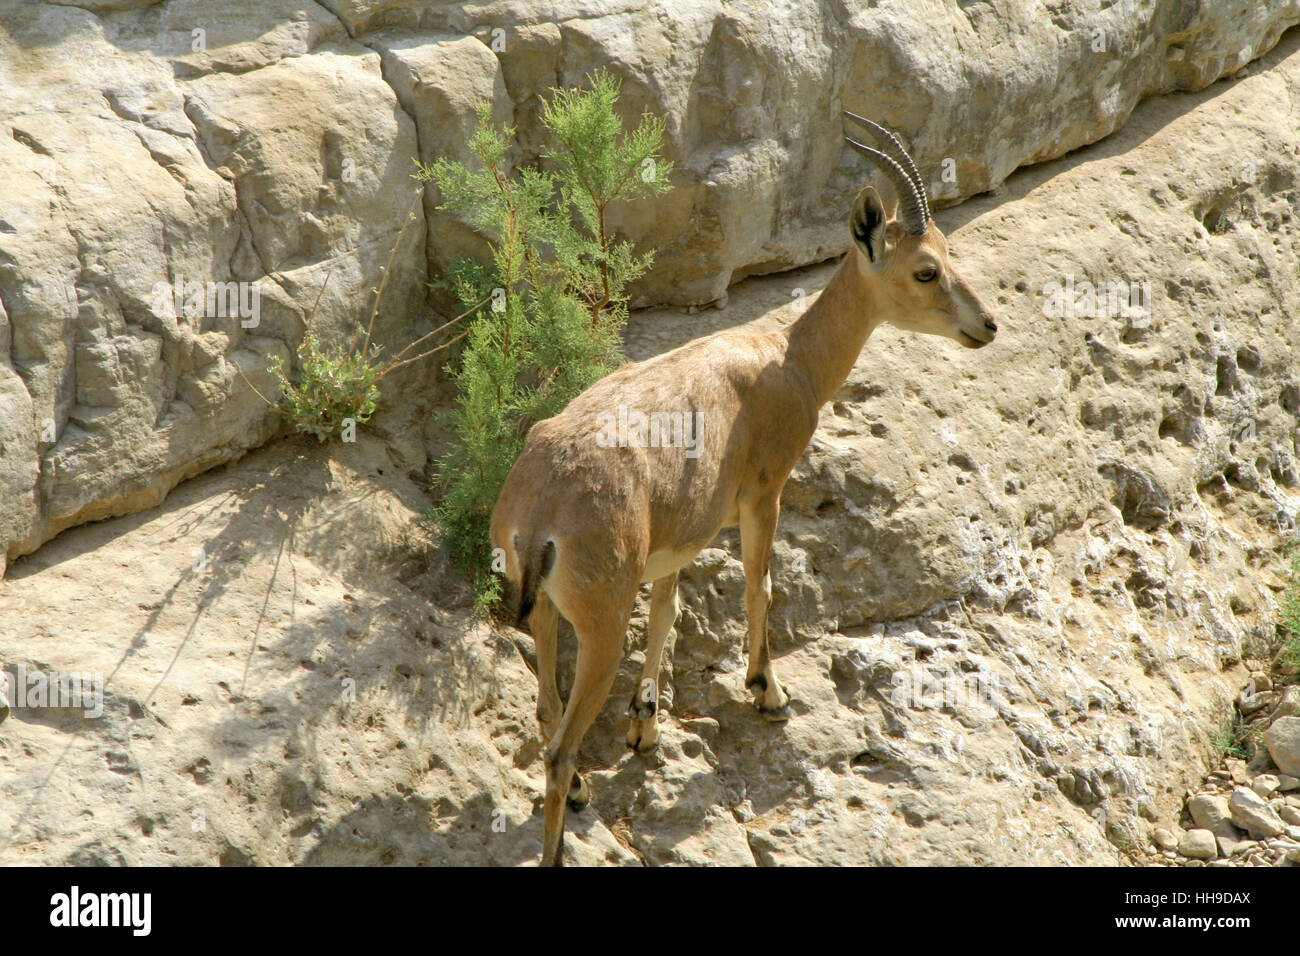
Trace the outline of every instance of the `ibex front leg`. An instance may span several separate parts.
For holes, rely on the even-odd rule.
[[[657,719],[658,699],[660,695],[659,680],[665,644],[680,611],[677,588],[678,574],[674,572],[655,581],[652,588],[645,661],[640,681],[635,689],[629,706],[630,728],[626,739],[629,747],[642,753],[652,752],[659,742],[660,734]]]
[[[773,597],[769,567],[771,551],[779,513],[779,497],[740,507],[740,527],[742,539],[742,553],[746,584],[745,600],[748,632],[748,668],[745,686],[755,694],[760,711],[768,720],[781,721],[789,718],[789,698],[776,677],[771,664],[766,625],[767,613]]]

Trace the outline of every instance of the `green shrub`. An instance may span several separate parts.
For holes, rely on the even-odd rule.
[[[461,215],[490,239],[490,261],[458,260],[451,265],[446,285],[474,315],[454,380],[459,394],[449,420],[456,442],[437,470],[443,498],[428,517],[445,531],[454,560],[474,585],[481,608],[499,599],[498,583],[492,574],[488,532],[492,507],[533,423],[560,412],[573,398],[621,363],[619,334],[627,316],[627,286],[649,268],[651,255],[636,255],[630,242],[613,238],[606,218],[613,204],[666,191],[671,165],[659,156],[664,121],[644,115],[634,131],[625,132],[615,110],[620,85],[606,73],[590,74],[587,89],[553,90],[540,118],[551,139],[542,156],[547,169],[523,168],[509,173],[503,160],[516,131],[492,126],[489,104],[480,109],[478,126],[468,145],[477,162],[471,167],[444,159],[418,169],[417,178],[437,184],[444,207]]]
[[[375,410],[379,397],[378,382],[391,372],[445,349],[464,337],[464,333],[426,351],[410,357],[411,351],[468,316],[466,312],[417,339],[388,361],[380,364],[380,347],[372,344],[372,333],[395,257],[407,227],[415,218],[415,210],[423,195],[423,186],[415,195],[389,256],[367,325],[364,329],[358,322],[349,346],[322,347],[311,327],[319,302],[329,278],[327,274],[306,322],[307,329],[299,348],[299,372],[296,382],[290,375],[282,358],[275,356],[268,369],[278,383],[279,401],[272,404],[297,430],[314,436],[322,442],[342,436],[349,420],[356,424],[366,423]]]
[[[1211,734],[1211,745],[1217,755],[1245,759],[1249,756],[1245,746],[1250,734],[1241,713],[1234,711],[1232,718],[1220,729]]]
[[[313,435],[322,442],[340,436],[347,420],[351,419],[359,424],[368,421],[375,408],[379,392],[377,384],[382,369],[374,360],[374,354],[361,354],[340,346],[321,348],[313,332],[308,331],[300,348],[300,372],[296,382],[290,380],[282,358],[276,357],[269,368],[280,384],[279,411],[300,431]]]

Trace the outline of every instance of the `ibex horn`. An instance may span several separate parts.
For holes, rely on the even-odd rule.
[[[899,198],[904,226],[910,234],[919,235],[925,232],[931,217],[926,191],[916,167],[910,156],[893,133],[886,128],[848,111],[843,111],[843,116],[864,126],[879,136],[886,150],[882,151],[864,145],[847,136],[846,141],[873,161],[892,183]]]

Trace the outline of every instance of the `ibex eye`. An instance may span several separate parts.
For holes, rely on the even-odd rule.
[[[933,268],[929,268],[919,271],[914,274],[914,278],[920,282],[929,282],[934,280],[937,275],[937,270]]]

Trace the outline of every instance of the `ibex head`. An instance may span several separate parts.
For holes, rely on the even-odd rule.
[[[875,188],[862,188],[853,205],[850,224],[860,271],[872,287],[876,306],[885,321],[908,330],[951,337],[970,349],[990,343],[998,330],[992,314],[964,278],[955,271],[949,259],[946,240],[931,218],[925,187],[913,161],[896,137],[886,128],[847,111],[843,115],[874,133],[884,148],[877,150],[846,137],[850,144],[870,159],[892,184],[897,199],[888,211]]]

